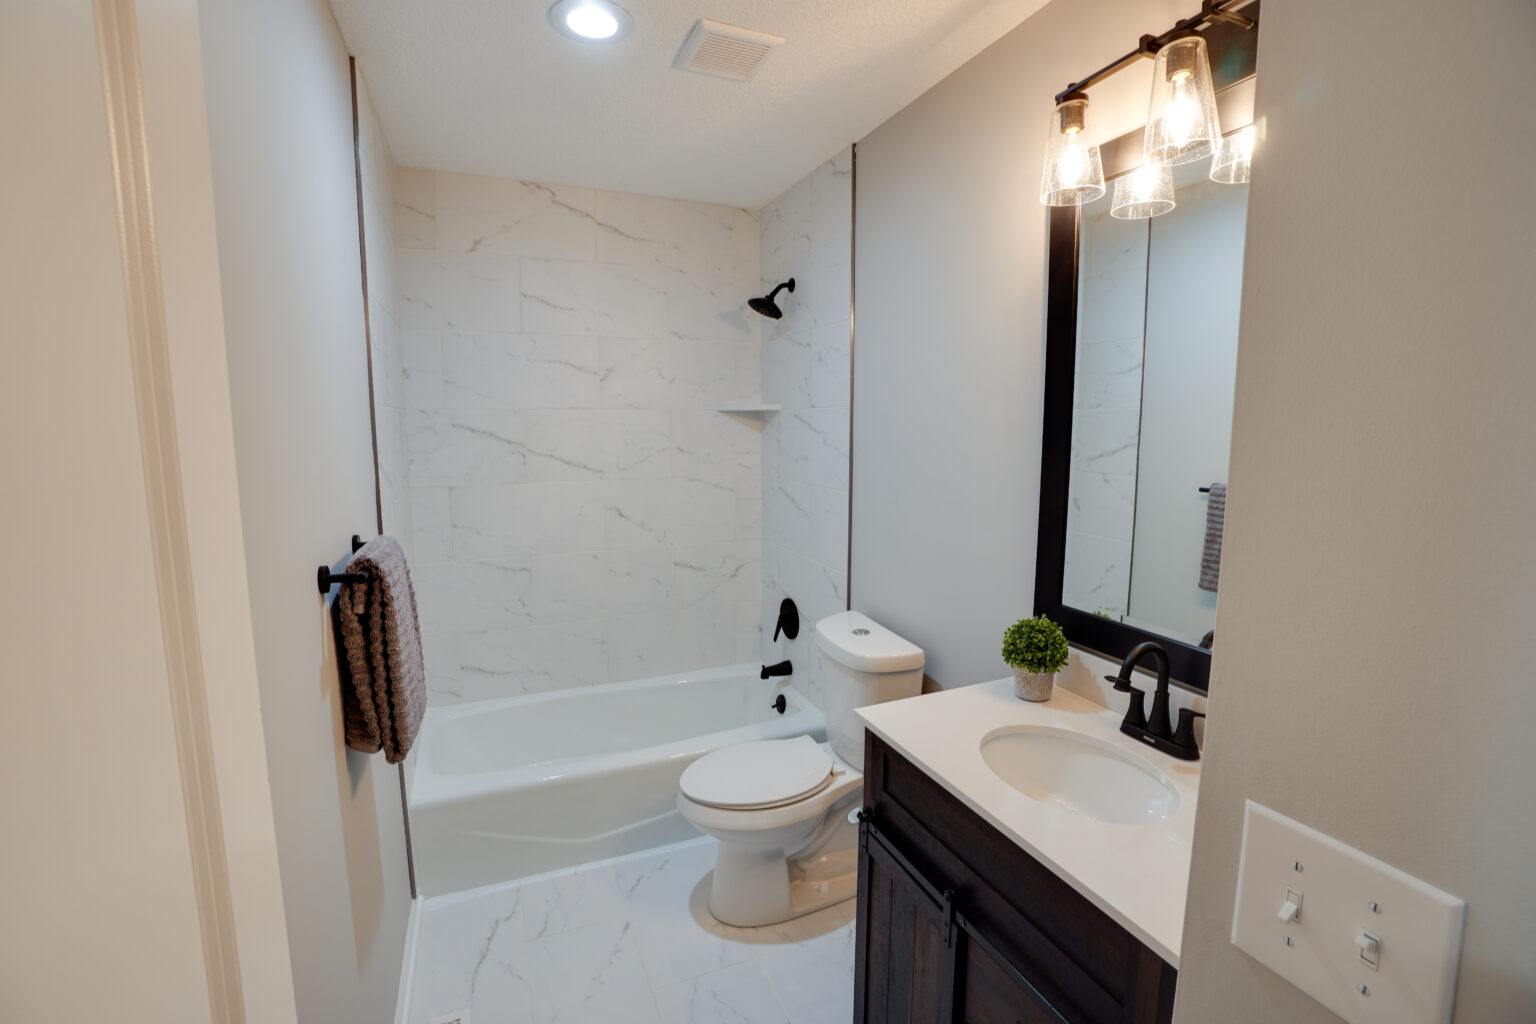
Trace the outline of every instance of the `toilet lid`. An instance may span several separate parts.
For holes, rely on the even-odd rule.
[[[829,783],[834,765],[833,759],[808,735],[790,739],[749,742],[713,751],[691,764],[682,774],[679,785],[683,794],[696,803],[728,809],[764,809],[792,803],[823,789]]]

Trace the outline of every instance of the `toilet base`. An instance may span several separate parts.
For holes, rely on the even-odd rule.
[[[719,846],[708,902],[710,913],[723,924],[739,927],[758,927],[784,922],[825,908],[854,897],[857,889],[857,826],[843,819],[815,849],[787,857],[783,847],[758,847],[723,841]]]

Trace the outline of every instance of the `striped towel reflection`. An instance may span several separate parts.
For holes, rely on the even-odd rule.
[[[1200,589],[1214,593],[1218,591],[1227,491],[1227,484],[1215,483],[1210,486],[1208,495],[1206,528],[1202,553],[1198,585]]]

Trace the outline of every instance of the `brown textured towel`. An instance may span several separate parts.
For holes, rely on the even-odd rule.
[[[348,561],[345,571],[365,574],[369,581],[361,584],[343,583],[334,605],[344,650],[347,680],[343,684],[343,704],[346,741],[350,748],[367,753],[384,751],[388,763],[402,762],[416,737],[426,707],[424,669],[414,593],[404,553],[395,539],[382,535],[362,546]]]
[[[1207,519],[1198,585],[1200,589],[1215,593],[1218,589],[1223,537],[1227,484],[1213,483],[1209,489],[1207,507]]]

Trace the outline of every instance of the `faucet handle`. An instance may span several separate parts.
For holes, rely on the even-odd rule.
[[[1133,688],[1130,684],[1131,680],[1128,676],[1112,675],[1106,675],[1104,679],[1112,683],[1115,690],[1121,692],[1132,692]]]
[[[1122,730],[1129,728],[1144,730],[1147,724],[1144,706],[1145,691],[1132,687],[1127,683],[1124,689],[1131,694],[1125,716],[1122,722]]]
[[[1180,708],[1179,713],[1178,725],[1171,741],[1175,746],[1189,750],[1199,750],[1194,735],[1193,723],[1195,718],[1206,718],[1206,713],[1196,711],[1191,708]]]

